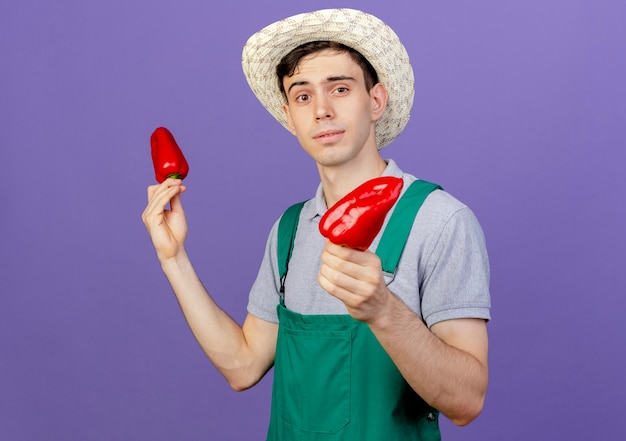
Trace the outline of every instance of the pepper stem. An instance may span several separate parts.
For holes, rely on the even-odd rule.
[[[166,176],[168,177],[166,178],[181,179],[181,174],[179,173],[173,173]]]

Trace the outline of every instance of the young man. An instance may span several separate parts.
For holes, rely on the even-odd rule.
[[[488,382],[486,322],[489,318],[488,261],[482,231],[470,209],[442,190],[427,191],[415,205],[410,190],[425,184],[382,158],[378,150],[391,142],[406,126],[413,98],[413,74],[406,51],[394,32],[377,18],[357,10],[337,9],[298,15],[270,25],[251,37],[244,48],[243,65],[248,82],[260,101],[297,139],[316,164],[322,181],[314,198],[304,203],[289,224],[287,212],[272,228],[260,271],[250,294],[248,315],[241,328],[212,301],[196,274],[183,248],[187,229],[180,198],[186,187],[173,178],[148,189],[149,201],[143,217],[161,263],[194,334],[208,357],[236,391],[255,385],[271,367],[275,367],[271,420],[267,440],[439,440],[438,413],[442,412],[456,424],[467,425],[481,412]],[[387,218],[383,228],[368,251],[358,251],[327,242],[318,231],[319,219],[326,209],[361,183],[384,174],[404,178],[403,195]],[[405,236],[385,232],[390,220],[407,227]],[[378,255],[397,254],[390,270]],[[414,214],[407,215],[397,207],[404,197]],[[289,253],[278,252],[286,245]]]

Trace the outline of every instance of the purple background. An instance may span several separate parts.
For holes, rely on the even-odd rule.
[[[184,202],[191,228],[187,247],[198,271],[219,304],[239,322],[244,318],[248,290],[256,273],[270,225],[288,204],[312,196],[318,181],[315,167],[288,132],[276,123],[251,94],[240,68],[241,50],[248,36],[270,22],[305,10],[341,6],[364,8],[388,22],[404,41],[417,73],[416,100],[408,129],[383,153],[417,176],[440,183],[473,208],[485,229],[492,264],[491,385],[483,414],[470,427],[459,429],[442,419],[445,440],[564,440],[625,439],[626,368],[623,319],[626,309],[625,149],[626,145],[626,3],[620,0],[435,1],[314,1],[306,4],[285,0],[228,2],[120,0],[5,1],[0,6],[0,139],[3,191],[0,223],[0,440],[263,440],[269,413],[271,374],[254,389],[240,394],[231,391],[201,352],[186,325],[156,259],[141,219],[147,185],[154,181],[147,138],[158,124],[171,128],[192,165]]]

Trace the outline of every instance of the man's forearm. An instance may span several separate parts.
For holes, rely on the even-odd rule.
[[[397,297],[390,293],[390,299],[383,313],[369,324],[371,329],[412,388],[427,402],[440,411],[458,425],[466,425],[476,418],[482,409],[488,382],[488,370],[485,350],[484,357],[480,349],[478,356],[453,346],[440,338],[427,328],[420,318]]]
[[[245,329],[251,327],[251,323],[245,323],[243,328],[222,310],[213,300],[201,282],[187,256],[183,252],[182,256],[162,262],[162,268],[171,285],[186,320],[193,334],[207,356],[235,390],[242,390],[254,385],[267,371],[272,364],[273,354],[267,354],[260,345],[268,346],[262,339],[252,340],[246,337]]]

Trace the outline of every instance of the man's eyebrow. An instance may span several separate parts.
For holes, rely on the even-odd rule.
[[[342,75],[338,76],[329,77],[324,81],[327,83],[329,83],[341,81],[356,81],[356,79],[355,78],[350,76],[345,76]]]
[[[322,82],[325,83],[331,83],[341,81],[349,81],[353,82],[357,80],[355,78],[350,76],[339,75],[337,76],[332,76],[327,78]],[[289,93],[293,87],[300,86],[304,86],[310,84],[310,82],[308,81],[299,81],[292,83],[289,87],[286,93]]]
[[[307,81],[297,81],[299,82],[295,82],[290,85],[287,91],[287,93],[289,93],[293,87],[306,85],[310,83]]]

